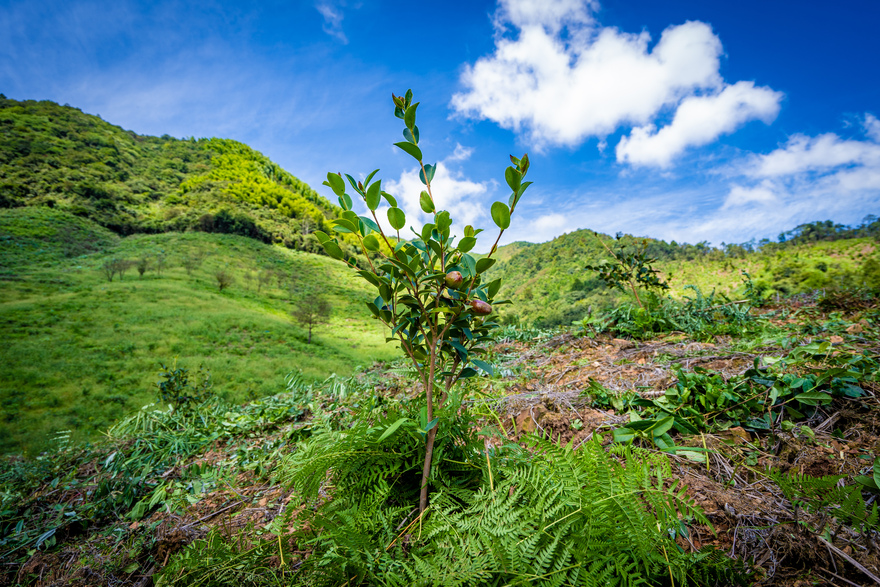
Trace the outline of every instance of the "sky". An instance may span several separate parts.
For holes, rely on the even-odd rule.
[[[394,118],[391,95],[414,90],[424,160],[438,164],[432,188],[440,206],[451,211],[458,233],[466,224],[491,229],[491,202],[508,199],[504,177],[509,155],[530,154],[529,188],[501,241],[542,242],[579,228],[688,242],[735,243],[776,236],[802,223],[827,219],[851,225],[880,210],[880,7],[876,0],[707,2],[703,0],[524,0],[419,2],[332,0],[237,2],[218,0],[0,0],[0,91],[11,99],[51,100],[70,105],[139,134],[233,138],[260,151],[334,202],[336,197],[322,184],[329,170],[362,177],[379,167],[384,189],[396,196],[416,230],[426,218],[417,205],[421,187],[413,159],[392,145],[402,139],[402,121]]]

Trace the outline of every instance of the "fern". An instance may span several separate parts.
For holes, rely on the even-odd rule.
[[[878,510],[876,502],[871,509],[867,508],[859,485],[845,485],[840,482],[845,476],[834,476],[814,477],[802,474],[786,475],[775,472],[770,475],[781,489],[794,508],[800,508],[814,514],[828,514],[843,523],[848,524],[860,529],[880,531]],[[813,528],[814,531],[821,533],[825,528]]]
[[[536,437],[527,438],[525,446],[509,445],[486,453],[465,415],[448,414],[440,421],[430,507],[418,517],[418,497],[424,432],[411,415],[390,412],[371,425],[362,421],[349,430],[316,434],[285,459],[277,471],[278,480],[293,487],[306,504],[294,502],[272,525],[287,558],[293,556],[292,547],[308,553],[294,575],[283,577],[286,585],[478,586],[581,585],[684,585],[745,584],[747,577],[733,561],[717,551],[685,552],[673,541],[687,522],[709,523],[680,487],[663,485],[672,472],[666,456],[616,444],[608,454],[597,439],[576,450]],[[225,570],[236,568],[230,561],[248,561],[249,568],[261,568],[263,559],[276,554],[259,545],[251,554],[214,547],[211,555],[203,541],[197,554],[188,553],[186,581],[211,575],[207,561],[199,572],[198,556]],[[244,567],[239,567],[242,585],[256,580]]]

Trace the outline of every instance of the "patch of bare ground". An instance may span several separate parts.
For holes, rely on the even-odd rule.
[[[695,527],[687,540],[680,538],[682,548],[713,546],[746,562],[755,572],[756,585],[859,585],[880,584],[880,553],[875,532],[849,527],[826,512],[812,513],[790,502],[769,474],[775,472],[814,476],[863,474],[880,450],[877,389],[869,383],[871,395],[847,408],[828,413],[821,410],[806,423],[813,434],[800,434],[795,431],[757,434],[738,427],[711,434],[675,437],[676,444],[708,450],[708,458],[701,464],[673,454],[673,481],[680,480],[714,527]],[[565,334],[541,343],[507,343],[496,347],[503,369],[521,373],[506,380],[506,393],[493,406],[507,424],[502,432],[513,441],[533,431],[576,448],[595,434],[604,434],[630,420],[624,413],[592,407],[591,380],[618,394],[636,394],[647,399],[659,396],[676,382],[673,365],[689,369],[699,366],[721,373],[725,379],[744,373],[762,353],[733,352],[727,339],[705,344],[672,337],[641,342],[603,337],[593,339]],[[865,492],[869,506],[877,498]],[[603,442],[610,442],[610,434],[603,435]],[[861,349],[870,351],[870,341]],[[780,351],[769,347],[766,354]]]

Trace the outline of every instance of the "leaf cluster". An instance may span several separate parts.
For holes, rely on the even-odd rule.
[[[877,367],[876,360],[860,355],[832,354],[830,343],[824,342],[797,347],[787,356],[764,368],[757,358],[753,367],[741,375],[726,379],[719,373],[698,367],[689,372],[678,366],[674,367],[677,382],[661,396],[653,399],[637,398],[629,400],[631,423],[614,431],[614,439],[619,442],[630,442],[638,438],[649,442],[664,450],[677,450],[670,433],[694,434],[740,426],[753,431],[773,430],[783,414],[793,421],[805,420],[818,408],[836,400],[843,401],[860,398],[865,394],[860,384],[871,379]]]

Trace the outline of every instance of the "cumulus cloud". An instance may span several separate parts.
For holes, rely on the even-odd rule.
[[[637,125],[618,153],[619,160],[642,164],[666,165],[688,146],[706,144],[752,119],[771,120],[778,113],[779,93],[744,82],[727,85],[719,73],[722,44],[707,23],[691,21],[665,29],[652,49],[648,32],[633,34],[598,25],[593,16],[598,4],[584,0],[501,0],[495,20],[496,34],[495,52],[466,67],[460,80],[466,89],[454,95],[450,105],[460,115],[489,120],[525,136],[538,149],[553,145],[576,146],[593,135],[602,139],[622,126]],[[659,116],[681,106],[686,108],[671,126],[657,131],[652,125]],[[672,146],[676,152],[662,157],[659,150]],[[712,119],[713,125],[699,124],[698,120]],[[507,34],[511,27],[519,34]]]
[[[635,165],[666,167],[689,146],[701,146],[712,142],[720,135],[730,133],[749,120],[759,119],[769,124],[777,115],[782,94],[765,87],[755,87],[754,83],[741,81],[727,87],[715,94],[686,97],[678,107],[671,123],[658,131],[654,125],[634,128],[629,137],[623,137],[616,147],[617,160]]]
[[[465,177],[463,173],[449,164],[468,159],[472,150],[458,145],[452,154],[438,163],[432,183],[432,194],[437,208],[449,211],[456,224],[452,226],[453,233],[461,235],[466,224],[475,224],[487,214],[481,202],[482,198],[488,191],[490,182],[475,182]],[[419,203],[420,194],[426,188],[419,178],[419,168],[413,168],[403,172],[398,180],[388,180],[382,189],[394,195],[407,217],[407,228],[412,227],[419,231],[423,224],[432,220],[433,216],[423,213]]]
[[[324,32],[337,39],[344,44],[348,44],[348,40],[343,29],[342,24],[344,17],[342,6],[337,2],[333,2],[329,0],[322,0],[316,3],[315,7],[325,20],[322,28]]]

